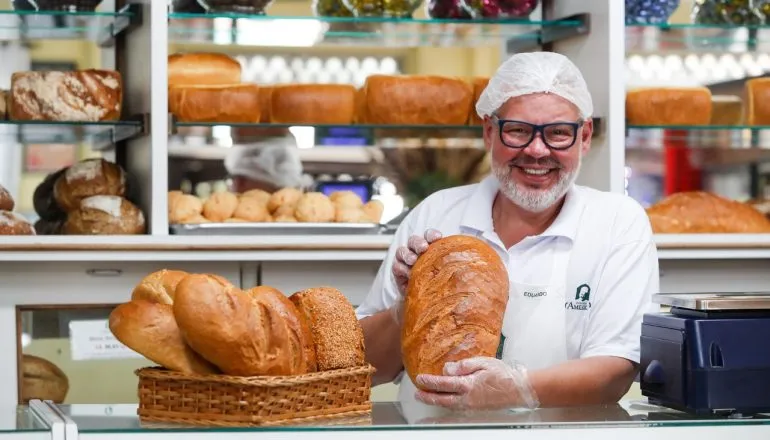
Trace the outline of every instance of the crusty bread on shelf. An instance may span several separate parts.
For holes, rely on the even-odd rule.
[[[169,87],[178,86],[197,86],[237,84],[241,82],[242,69],[240,63],[235,59],[225,54],[219,53],[178,53],[168,56],[168,83]]]
[[[172,305],[176,289],[178,285],[188,274],[187,272],[176,270],[161,269],[146,276],[137,284],[132,292],[131,300],[143,300],[163,304]]]
[[[23,404],[27,404],[31,399],[46,400],[50,400],[58,404],[63,403],[69,390],[69,383],[67,375],[55,364],[45,359],[33,355],[23,354],[21,361],[21,400]]]
[[[63,233],[69,235],[137,235],[146,233],[146,225],[144,215],[138,207],[129,201],[119,196],[97,195],[81,200],[80,208],[69,212],[63,227]]]
[[[296,292],[289,298],[297,308],[301,316],[307,321],[314,342],[317,367],[319,371],[347,368],[364,365],[365,361],[364,339],[362,329],[355,315],[355,311],[349,301],[339,290],[329,287],[318,287]]]
[[[481,125],[482,120],[478,115],[475,110],[475,106],[479,99],[482,93],[487,86],[489,81],[489,77],[476,77],[471,81],[473,88],[473,97],[472,106],[470,110],[468,125]]]
[[[377,124],[410,125],[467,125],[473,98],[473,88],[468,81],[458,78],[435,76],[409,75],[394,76],[377,74],[367,77],[363,89],[363,103],[361,107],[362,115],[358,118],[360,123]]]
[[[402,355],[406,371],[413,382],[418,374],[442,375],[444,363],[476,356],[495,356],[500,340],[503,318],[509,294],[508,272],[503,262],[494,249],[478,238],[462,235],[452,235],[432,243],[426,252],[419,257],[412,268],[405,299],[404,320],[401,333]]]
[[[56,180],[54,187],[54,197],[60,208],[66,212],[72,211],[80,208],[80,202],[86,198],[97,195],[104,195],[125,196],[126,186],[126,175],[120,166],[102,159],[88,159],[75,164],[68,168],[65,173]]]
[[[744,120],[744,110],[743,101],[740,97],[732,95],[714,95],[712,98],[712,112],[710,125],[717,126],[724,126],[741,125]]]
[[[0,90],[0,120],[4,120],[7,119],[8,113],[8,104],[10,93],[8,90]]]
[[[37,235],[34,227],[26,218],[19,214],[11,211],[0,210],[0,235]]]
[[[353,85],[337,84],[288,84],[273,87],[271,97],[270,122],[285,124],[333,124],[346,125],[354,122],[356,89]]]
[[[626,117],[629,125],[669,125],[680,126],[707,125],[711,122],[712,110],[712,99],[710,90],[705,87],[651,87],[630,89],[626,94]]]
[[[90,122],[119,120],[121,115],[123,92],[122,78],[118,71],[89,69],[77,71],[34,71],[13,73],[11,80],[9,119],[21,121],[29,120]]]
[[[260,190],[252,190],[242,194],[219,192],[212,194],[205,202],[195,196],[183,194],[179,191],[171,191],[168,195],[168,212],[170,224],[186,224],[247,222],[254,223],[270,222],[279,223],[291,222],[322,223],[332,222],[341,223],[380,223],[384,210],[384,204],[378,200],[371,200],[364,204],[358,195],[350,191],[337,191],[328,196],[321,193],[307,193],[295,188],[283,188],[271,194]]]
[[[111,312],[109,319],[109,327],[114,336],[123,344],[155,363],[171,370],[186,373],[210,374],[218,372],[215,366],[206,361],[189,347],[183,339],[174,317],[172,306],[168,304],[156,303],[141,299],[137,299],[120,305]]]
[[[261,108],[259,88],[256,84],[228,84],[226,85],[197,85],[173,86],[169,88],[168,97],[169,110],[180,122],[241,123],[259,123],[261,118]]]
[[[746,123],[749,125],[770,125],[770,78],[763,77],[749,79],[745,81],[745,89],[747,106],[746,107]]]
[[[750,205],[731,200],[703,191],[674,193],[647,209],[652,228],[655,233],[770,233],[770,220],[759,211]]]
[[[10,193],[5,187],[0,184],[0,210],[9,211],[13,211],[15,206],[15,202]]]

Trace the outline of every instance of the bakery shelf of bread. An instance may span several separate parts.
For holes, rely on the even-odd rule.
[[[378,233],[384,207],[381,201],[373,200],[364,203],[358,195],[351,191],[337,191],[328,196],[319,192],[307,192],[294,188],[281,188],[273,194],[257,189],[238,194],[226,191],[214,193],[204,200],[196,196],[176,191],[169,192],[168,217],[172,232],[179,234],[192,234],[209,235],[213,234],[240,235],[288,233],[303,234]]]
[[[106,45],[112,43],[115,37],[139,22],[141,17],[139,5],[134,3],[128,4],[114,11],[99,10],[95,11],[88,8],[76,8],[65,11],[59,10],[34,10],[24,9],[23,4],[28,2],[18,2],[23,5],[18,9],[2,11],[4,15],[17,15],[18,19],[4,23],[3,28],[7,30],[13,30],[19,33],[19,38],[25,41],[46,40],[87,40],[92,41],[99,45]],[[59,26],[51,26],[53,19],[60,21]],[[83,2],[82,6],[92,2]]]
[[[148,275],[133,289],[130,301],[115,307],[109,318],[109,328],[119,341],[159,366],[137,370],[140,420],[147,422],[165,422],[210,426],[240,426],[294,424],[370,414],[370,399],[372,367],[365,362],[363,333],[352,306],[342,293],[331,287],[308,288],[288,296],[272,287],[260,285],[244,291],[216,274],[192,274],[175,270],[162,270]]]
[[[723,53],[728,52],[732,53],[755,52],[760,53],[770,51],[770,40],[765,26],[738,24],[732,25],[725,23],[671,23],[667,21],[662,23],[649,23],[625,26],[626,54],[631,55],[640,54]],[[746,35],[749,28],[756,33]]]

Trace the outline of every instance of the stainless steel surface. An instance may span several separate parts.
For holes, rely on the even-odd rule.
[[[688,294],[661,294],[653,296],[653,302],[663,305],[695,310],[770,310],[770,292],[747,292],[743,293],[710,293]]]
[[[205,223],[197,225],[170,225],[170,232],[175,235],[273,235],[375,235],[381,233],[382,225],[374,223]]]

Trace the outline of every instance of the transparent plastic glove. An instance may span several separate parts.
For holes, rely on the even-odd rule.
[[[447,363],[444,368],[444,376],[422,374],[416,377],[416,386],[432,391],[418,390],[415,395],[416,399],[424,403],[457,410],[483,410],[517,408],[527,408],[534,409],[539,406],[539,401],[529,381],[526,369],[521,365],[509,365],[498,359],[489,357],[476,357],[460,361]]]
[[[406,246],[402,246],[397,249],[392,269],[398,291],[399,296],[397,300],[390,310],[393,318],[398,324],[402,324],[402,318],[404,297],[410,274],[411,268],[415,263],[420,255],[427,251],[429,244],[442,238],[441,232],[434,229],[429,229],[425,231],[423,236],[416,235],[412,235],[409,239]]]

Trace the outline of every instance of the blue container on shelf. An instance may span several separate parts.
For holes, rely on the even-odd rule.
[[[625,6],[626,12],[625,18],[626,24],[665,24],[680,4],[680,0],[625,0]]]

